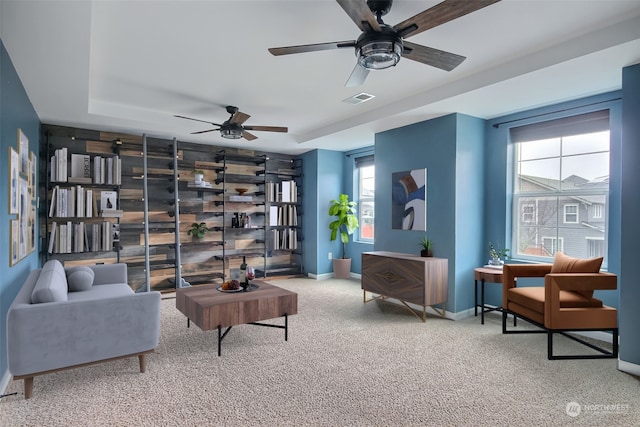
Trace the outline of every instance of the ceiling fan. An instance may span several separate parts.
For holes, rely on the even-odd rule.
[[[247,140],[254,140],[258,138],[249,132],[247,131],[256,131],[279,132],[285,133],[289,131],[287,127],[266,126],[243,126],[243,123],[247,121],[251,116],[239,111],[238,107],[230,106],[226,106],[226,110],[231,116],[230,118],[221,124],[174,114],[175,117],[207,123],[218,126],[218,128],[194,132],[191,134],[200,134],[219,130],[223,138],[234,139],[244,138]]]
[[[446,0],[392,27],[382,22],[382,17],[390,11],[393,0],[342,0],[335,0],[363,32],[356,40],[272,48],[268,49],[270,53],[276,56],[315,51],[354,47],[357,58],[357,63],[345,85],[346,87],[358,86],[364,82],[370,70],[378,70],[388,68],[397,64],[401,56],[419,62],[448,71],[454,70],[466,57],[406,41],[404,39],[495,3],[501,0]]]

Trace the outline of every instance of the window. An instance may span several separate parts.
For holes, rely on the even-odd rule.
[[[575,257],[586,258],[594,256],[605,256],[607,245],[607,221],[609,185],[609,119],[608,110],[595,112],[511,129],[514,160],[512,253],[512,257],[549,262],[558,250]]]
[[[578,205],[576,204],[565,204],[564,207],[564,222],[567,223],[578,223]]]
[[[374,238],[375,208],[375,168],[373,155],[361,157],[355,159],[355,163],[357,172],[358,186],[358,200],[359,240],[366,242],[373,242]]]
[[[603,217],[602,210],[603,206],[599,204],[597,204],[593,206],[593,218],[596,219],[600,219]]]
[[[522,222],[525,223],[531,223],[535,222],[535,205],[533,204],[523,204],[522,207]]]

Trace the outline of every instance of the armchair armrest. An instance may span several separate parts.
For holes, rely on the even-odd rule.
[[[503,298],[502,307],[508,307],[507,290],[516,286],[516,277],[544,277],[551,272],[552,264],[505,264],[503,267],[503,277],[502,281],[503,289]]]
[[[583,328],[603,328],[603,315],[605,318],[604,322],[612,327],[616,327],[617,321],[617,311],[609,307],[560,308],[560,291],[575,291],[613,290],[617,289],[617,276],[613,273],[600,273],[553,273],[545,276],[545,326],[552,329]]]

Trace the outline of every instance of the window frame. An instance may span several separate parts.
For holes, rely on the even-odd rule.
[[[566,224],[579,224],[579,205],[576,203],[565,203],[563,206],[563,223]],[[567,219],[569,215],[575,215],[575,221],[571,221]],[[568,208],[575,208],[575,212],[568,212]]]
[[[367,155],[354,158],[355,179],[356,183],[355,187],[358,206],[357,214],[359,223],[357,234],[357,241],[362,243],[373,244],[375,237],[375,164],[373,155]],[[364,197],[364,179],[373,179],[374,191],[372,196]],[[363,215],[372,210],[370,218],[371,220],[373,233],[372,237],[364,236],[363,233],[367,228],[366,226],[367,222]],[[364,177],[362,170],[369,167],[374,169],[371,177]]]

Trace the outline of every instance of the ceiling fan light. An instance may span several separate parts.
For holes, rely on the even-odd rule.
[[[232,128],[224,128],[220,130],[222,138],[233,139],[238,139],[242,138],[242,133],[244,132],[240,129]]]
[[[376,70],[385,69],[396,65],[399,61],[401,57],[403,48],[402,45],[392,41],[375,41],[364,45],[358,50],[358,61],[361,66],[370,70]]]

